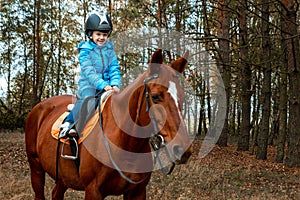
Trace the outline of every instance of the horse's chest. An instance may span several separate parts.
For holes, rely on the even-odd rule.
[[[125,193],[128,191],[135,190],[138,186],[140,189],[141,185],[145,185],[143,186],[146,187],[150,179],[150,174],[142,174],[130,176],[127,177],[129,177],[133,180],[140,181],[138,180],[143,180],[143,182],[139,184],[131,184],[120,176],[118,173],[114,173],[114,175],[110,177],[109,177],[102,183],[100,187],[102,191],[100,191],[104,193],[107,195],[120,195]]]

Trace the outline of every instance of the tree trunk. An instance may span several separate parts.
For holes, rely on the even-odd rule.
[[[240,39],[239,43],[240,47],[241,72],[241,89],[242,113],[242,117],[240,133],[238,141],[238,151],[244,151],[249,150],[249,142],[250,128],[251,128],[250,124],[251,102],[251,71],[249,63],[247,61],[248,54],[247,33],[247,0],[239,0],[239,14],[238,12],[239,19],[239,23]]]
[[[279,129],[278,140],[276,158],[276,162],[282,163],[284,160],[285,151],[285,147],[287,131],[287,106],[288,102],[287,89],[288,82],[287,75],[287,56],[286,52],[287,46],[286,42],[282,39],[281,46],[282,46],[282,52],[284,52],[284,55],[282,59],[282,63],[280,69],[280,74],[279,91],[280,95],[279,104]],[[281,30],[282,30],[286,30],[286,22],[284,17],[281,17]],[[283,39],[287,35],[282,31],[282,37]],[[282,7],[282,11],[284,10]]]
[[[61,3],[60,0],[58,2],[58,12],[59,17],[58,22],[58,39],[59,37],[58,46],[58,57],[57,55],[58,63],[56,77],[55,91],[55,95],[59,95],[59,93],[61,85],[60,86],[61,78],[61,73],[63,73],[62,66],[62,61],[61,63],[62,57],[62,52],[61,52],[63,47],[62,46],[62,28],[63,30],[62,23]]]
[[[27,85],[28,73],[28,61],[27,48],[26,37],[27,39],[27,35],[26,33],[22,35],[23,42],[22,42],[24,50],[23,52],[24,60],[24,68],[23,83],[21,92],[20,96],[19,105],[18,115],[19,114],[20,116],[23,111],[23,103],[26,90],[28,83]]]
[[[40,97],[39,90],[40,82],[41,58],[41,48],[40,29],[40,16],[41,4],[41,0],[35,0],[34,11],[34,36],[33,40],[34,48],[34,54],[33,73],[33,95],[32,104],[33,106],[37,104],[40,100],[39,95]]]
[[[262,62],[264,63],[263,68],[263,73],[264,77],[263,81],[262,92],[263,103],[262,108],[262,121],[260,131],[258,135],[258,147],[256,155],[257,159],[265,160],[267,157],[267,151],[268,141],[270,122],[271,90],[271,65],[270,61],[271,54],[270,50],[269,23],[269,0],[262,0],[262,41],[261,39],[262,47]]]
[[[11,92],[12,94],[11,87],[11,81],[12,77],[11,79],[12,71],[12,64],[11,53],[12,55],[11,48],[11,36],[9,36],[8,38],[8,42],[7,49],[8,47],[7,54],[7,59],[8,63],[7,72],[7,96],[6,103],[9,110],[10,110],[12,109],[11,104],[12,102],[11,95],[12,97]]]
[[[206,86],[205,81],[202,81],[200,93],[200,109],[199,120],[198,131],[198,135],[205,135],[207,132],[208,131],[207,128],[206,124],[207,124],[206,120],[205,109],[205,100]]]
[[[230,19],[229,14],[227,10],[227,7],[230,1],[226,0],[220,0],[218,6],[219,4],[218,13],[218,21],[219,19],[218,28],[219,48],[218,52],[219,56],[219,68],[221,72],[222,77],[225,88],[226,94],[226,105],[227,107],[225,117],[224,126],[222,130],[221,134],[217,142],[218,146],[227,146],[227,140],[229,132],[229,124],[228,120],[229,110],[230,102],[229,104],[230,94],[230,80],[231,76],[229,62],[229,51],[230,53],[229,44],[229,39]]]
[[[282,3],[285,6],[284,13],[283,13],[286,20],[287,28],[286,30],[289,35],[286,39],[287,49],[289,85],[289,124],[288,145],[288,149],[286,158],[286,162],[287,166],[292,167],[300,167],[300,125],[299,121],[300,117],[300,94],[299,90],[300,86],[300,70],[299,61],[300,57],[299,50],[299,41],[297,27],[297,13],[299,5],[298,5],[297,1],[291,0],[283,0]]]

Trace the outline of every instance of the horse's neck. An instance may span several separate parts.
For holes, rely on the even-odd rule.
[[[148,130],[141,126],[139,119],[140,115],[148,115],[145,110],[145,100],[143,94],[143,82],[145,75],[143,74],[134,81],[129,85],[120,93],[112,96],[112,113],[117,127],[119,127],[121,136],[126,142],[135,147],[146,145],[142,143],[148,142],[148,137],[146,137],[147,131]]]
[[[136,122],[138,111],[140,109],[144,86],[143,82],[145,78],[145,74],[142,74],[137,78],[130,84],[120,93],[116,95],[113,95],[112,99],[113,113],[117,117],[117,121],[121,119],[126,121],[130,121],[134,120]],[[132,127],[135,124],[129,123]]]

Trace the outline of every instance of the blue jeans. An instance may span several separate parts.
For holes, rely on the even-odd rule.
[[[78,98],[74,106],[74,107],[69,114],[65,119],[64,122],[68,122],[72,124],[78,119],[80,112],[81,107],[85,99],[90,96],[93,96],[99,92],[99,90],[94,90],[96,89],[87,88],[89,89],[85,89],[82,91],[78,91]]]

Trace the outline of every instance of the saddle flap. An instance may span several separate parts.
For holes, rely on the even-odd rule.
[[[98,110],[96,110],[85,125],[81,132],[80,137],[78,140],[78,144],[80,144],[92,131],[99,121],[99,115]],[[57,140],[60,132],[60,128],[59,128],[62,124],[64,120],[67,116],[69,113],[69,111],[67,111],[65,112],[59,116],[52,126],[51,133],[52,137]],[[100,109],[102,113],[107,101],[111,95],[111,93],[109,93],[109,94],[101,104],[101,108]],[[65,139],[60,138],[61,142],[65,142]]]

